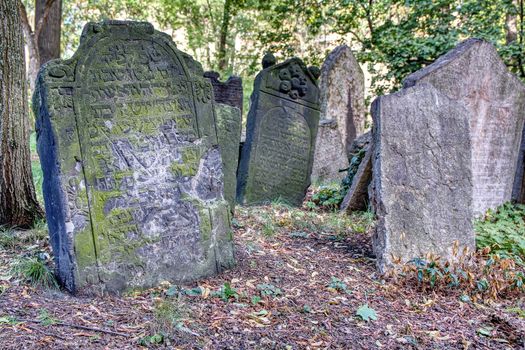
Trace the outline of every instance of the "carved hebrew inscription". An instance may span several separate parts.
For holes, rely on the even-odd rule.
[[[297,193],[300,198],[304,189],[304,185],[307,180],[309,159],[311,143],[310,138],[310,130],[303,116],[292,110],[281,107],[275,107],[267,112],[262,119],[261,128],[258,141],[258,146],[254,160],[255,165],[253,195],[262,198],[267,198],[275,193]]]
[[[192,91],[191,82],[187,80],[182,65],[170,56],[165,48],[155,42],[137,41],[108,41],[86,58],[86,65],[82,75],[86,83],[80,90],[80,114],[78,122],[86,176],[91,203],[91,213],[94,233],[99,245],[104,244],[108,246],[107,254],[113,258],[129,259],[129,252],[146,245],[153,245],[163,249],[186,249],[182,263],[189,263],[200,258],[198,217],[192,203],[181,201],[181,188],[175,185],[178,181],[181,186],[196,174],[202,154],[201,148],[192,144],[198,137],[194,106],[187,91]],[[162,254],[158,254],[156,259],[166,259]],[[149,255],[145,249],[140,253]]]

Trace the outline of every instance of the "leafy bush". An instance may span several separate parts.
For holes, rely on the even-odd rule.
[[[522,266],[517,265],[513,259],[503,258],[496,254],[492,254],[488,247],[476,252],[469,252],[465,250],[459,255],[456,244],[452,260],[443,261],[440,257],[430,254],[423,258],[415,258],[402,265],[399,260],[395,261],[396,267],[390,272],[390,276],[397,282],[404,284],[411,283],[416,285],[423,290],[441,291],[450,290],[460,290],[465,294],[470,294],[473,300],[494,299],[517,293],[525,292],[525,271]]]
[[[488,210],[484,217],[476,221],[475,225],[476,237],[476,244],[479,249],[483,249],[488,247],[493,254],[497,254],[503,258],[513,259],[518,265],[525,266],[525,205],[513,205],[510,203],[506,203],[494,210]]]

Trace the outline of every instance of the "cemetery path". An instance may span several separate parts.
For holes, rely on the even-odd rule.
[[[10,266],[21,255],[48,248],[44,242],[18,249],[0,247],[0,349],[119,349],[158,348],[195,349],[509,349],[522,347],[525,336],[525,322],[516,313],[524,317],[523,300],[512,300],[481,304],[460,301],[461,291],[451,291],[445,294],[419,291],[412,287],[382,281],[377,275],[370,249],[370,228],[366,221],[329,214],[320,214],[278,206],[238,209],[234,220],[237,264],[235,268],[220,275],[180,287],[170,287],[167,283],[157,288],[120,297],[113,296],[95,297],[83,295],[74,297],[62,292],[29,286],[14,275]]]

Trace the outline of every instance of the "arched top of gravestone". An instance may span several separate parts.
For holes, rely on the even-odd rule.
[[[465,84],[466,87],[472,87],[470,82],[464,83],[461,82],[462,77],[466,77],[470,74],[469,69],[478,69],[479,67],[489,69],[491,74],[500,74],[506,77],[503,81],[508,79],[512,84],[516,84],[521,90],[525,90],[525,85],[515,75],[508,71],[507,67],[499,55],[495,47],[489,42],[485,40],[477,38],[470,38],[460,43],[453,49],[441,56],[434,62],[426,67],[411,74],[403,80],[403,88],[411,87],[417,84],[420,80],[424,79],[428,82],[438,71],[442,76],[444,69],[451,72],[445,76],[435,77],[443,81],[450,83],[449,77],[459,84]],[[476,79],[484,75],[481,71],[472,76],[479,82],[483,79]]]
[[[315,71],[313,67],[307,68],[301,59],[297,58],[291,58],[281,63],[272,65],[265,68],[259,73],[258,79],[261,79],[261,86],[260,90],[267,93],[283,99],[304,105],[317,110],[319,109],[318,101],[319,97],[319,90],[317,82],[317,77],[313,74]]]
[[[75,81],[75,76],[82,70],[82,66],[91,51],[97,47],[99,42],[103,41],[110,37],[113,40],[145,40],[154,42],[164,48],[178,60],[182,69],[182,75],[189,79],[194,80],[203,76],[204,71],[200,63],[196,61],[189,55],[179,50],[169,35],[155,30],[151,23],[145,22],[139,22],[111,20],[107,20],[99,23],[91,22],[87,23],[84,28],[81,36],[79,46],[73,57],[67,60],[63,60],[59,59],[50,61],[42,66],[41,70],[44,70],[44,76],[51,81]],[[151,51],[149,59],[155,59]]]

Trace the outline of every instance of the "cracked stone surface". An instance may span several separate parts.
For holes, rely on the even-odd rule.
[[[475,248],[472,220],[472,172],[470,150],[469,124],[470,112],[463,104],[450,98],[429,84],[420,84],[394,94],[380,97],[373,102],[372,113],[374,122],[373,137],[373,158],[372,203],[378,218],[373,239],[373,245],[379,268],[383,271],[392,261],[392,256],[397,257],[404,261],[423,256],[429,252],[450,258],[455,241],[462,247]]]
[[[313,182],[324,182],[339,181],[343,179],[345,175],[345,172],[340,172],[339,170],[348,168],[349,164],[348,157],[341,141],[341,136],[335,120],[321,120],[319,124],[315,148],[315,152],[311,177]]]
[[[216,131],[212,86],[203,76],[202,66],[188,55],[178,50],[169,36],[154,30],[151,24],[143,22],[107,21],[85,25],[78,51],[69,61],[55,60],[45,64],[39,73],[33,106],[37,117],[37,142],[44,175],[43,188],[48,226],[60,282],[68,291],[111,292],[116,293],[135,288],[149,288],[165,280],[177,283],[217,273],[233,264],[233,243],[229,224],[230,213],[223,194],[224,186],[223,169]]]

